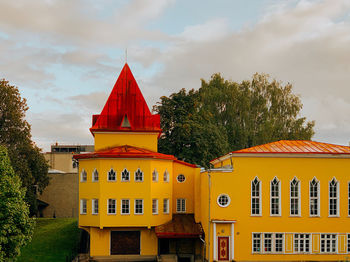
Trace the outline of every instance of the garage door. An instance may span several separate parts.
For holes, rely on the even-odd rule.
[[[140,231],[111,231],[111,255],[133,254],[140,254]]]

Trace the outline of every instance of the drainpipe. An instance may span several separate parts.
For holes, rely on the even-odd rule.
[[[208,261],[210,262],[210,258],[211,242],[211,233],[210,235],[211,229],[211,195],[211,173],[210,175],[211,170],[209,168],[208,170],[208,241],[207,239],[208,245]]]

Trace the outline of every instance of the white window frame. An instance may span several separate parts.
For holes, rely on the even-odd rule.
[[[81,199],[80,202],[80,214],[82,215],[86,215],[87,213],[87,199]]]
[[[107,199],[107,214],[110,215],[116,215],[117,213],[117,200],[115,199]],[[114,200],[114,208],[115,212],[113,213],[114,212],[109,212],[109,202],[110,200]]]
[[[263,253],[268,253],[266,254],[273,253],[273,233],[265,232],[263,234]],[[270,234],[271,236],[271,251],[266,251],[265,248],[266,250],[265,244],[265,240],[268,239],[270,239],[265,237],[266,234]]]
[[[281,181],[275,176],[270,182],[270,216],[281,216],[282,212],[281,211]],[[274,196],[273,198],[272,195],[272,182],[275,180],[275,178],[278,183],[278,197]],[[272,209],[272,199],[278,199],[278,214],[273,214]]]
[[[262,187],[262,183],[257,176],[251,182],[251,216],[261,216],[262,214],[262,193],[261,191]],[[259,196],[253,196],[253,183],[256,179],[257,180],[259,184]],[[259,207],[259,213],[257,214],[253,214],[253,199],[258,199]]]
[[[164,198],[163,201],[163,213],[165,214],[169,214],[169,209],[170,211],[169,205],[170,201],[169,203],[169,198]]]
[[[329,217],[339,217],[340,212],[339,197],[340,193],[339,186],[339,182],[334,176],[331,181],[328,184],[328,213]],[[332,197],[330,196],[331,184],[334,180],[336,184],[336,197]],[[336,214],[331,214],[331,200],[335,200],[336,206]]]
[[[130,182],[130,171],[128,171],[125,167],[121,172],[121,182]],[[124,179],[123,177],[123,173],[126,171],[128,174],[128,179]]]
[[[180,183],[184,183],[186,180],[186,176],[185,175],[181,173],[182,174],[178,174],[176,178],[177,182]],[[183,177],[183,178],[182,182],[179,178],[179,177]]]
[[[135,199],[134,202],[134,214],[137,215],[143,215],[144,213],[144,200],[142,199]],[[137,201],[141,201],[141,206],[142,210],[141,214],[140,212],[137,212]]]
[[[179,213],[185,213],[186,211],[186,199],[184,198],[177,198],[176,201],[176,212]]]
[[[262,253],[262,233],[258,233],[254,232],[252,234],[252,252],[253,254],[258,253],[256,254]],[[258,248],[260,249],[257,251],[254,250],[255,246],[255,242],[253,241],[258,240],[260,242]],[[258,235],[259,236],[258,238],[254,237],[254,235]]]
[[[143,182],[144,180],[144,175],[143,171],[139,168],[134,172],[134,181],[137,182]],[[141,176],[141,181],[137,176],[137,172],[140,172]]]
[[[82,169],[80,175],[80,182],[87,182],[87,173],[85,169]]]
[[[117,180],[117,173],[112,167],[107,173],[107,181],[110,182],[116,182]],[[110,179],[109,174],[112,170],[115,174],[115,179],[114,180],[110,180],[109,177]]]
[[[293,236],[293,253],[300,254],[308,254],[312,252],[312,235],[309,233],[294,233]],[[306,248],[307,246],[309,251],[306,251]],[[298,248],[296,249],[296,244]],[[299,251],[302,249],[303,249],[303,251]],[[307,241],[308,239],[308,243],[307,245]],[[306,237],[307,236],[309,237]]]
[[[290,216],[300,217],[301,215],[301,181],[296,177],[294,177],[290,182]],[[293,181],[296,181],[297,183],[297,197],[293,196],[292,195],[292,185]],[[297,209],[298,213],[296,214],[292,214],[292,200],[298,200],[296,201],[297,205]]]
[[[219,206],[224,208],[229,206],[230,204],[231,199],[230,198],[228,194],[220,194],[217,198],[217,203]],[[221,197],[227,197],[228,201],[226,205],[222,205],[219,200],[220,200]]]
[[[170,175],[168,171],[167,170],[166,168],[163,174],[163,182],[165,182],[169,183],[170,177]]]
[[[350,233],[348,233],[347,236],[347,253],[350,253]]]
[[[320,217],[320,208],[321,210],[320,201],[320,181],[315,177],[313,177],[309,182],[309,216],[312,217]],[[317,188],[317,196],[315,197],[311,197],[311,184],[314,179],[317,185],[316,190]],[[317,214],[311,214],[311,203],[314,201],[312,200],[316,200],[317,206]]]
[[[277,232],[273,234],[273,252],[277,254],[283,254],[285,250],[285,234],[283,233]],[[281,245],[282,249],[281,251],[277,251],[277,243],[276,245],[277,241],[276,242],[277,238],[277,237],[276,234],[278,234],[282,235],[281,241],[282,239],[282,243]]]
[[[99,212],[99,203],[98,199],[92,199],[92,206],[91,204],[92,209],[92,213],[93,215],[97,215]],[[97,202],[97,213],[96,210],[96,205],[95,205]]]
[[[158,215],[158,199],[152,199],[152,214],[154,215]]]
[[[98,182],[99,180],[99,173],[97,169],[95,167],[92,173],[92,182]],[[97,178],[96,180],[95,174],[97,171]]]
[[[322,233],[320,236],[320,253],[325,254],[334,254],[338,253],[338,234],[334,233]],[[332,244],[333,240],[336,240],[335,241],[335,251],[332,250],[328,252],[326,249],[327,247],[327,242],[330,241],[330,248],[332,248]],[[325,249],[323,252],[322,249],[322,242],[324,242]],[[328,236],[328,235],[332,237],[330,238],[328,240],[328,238],[324,236]],[[335,239],[332,238],[335,236]]]
[[[130,215],[130,199],[121,199],[120,204],[120,211],[121,215]],[[127,201],[128,211],[129,212],[124,212],[123,205],[124,201]]]
[[[156,167],[152,173],[152,182],[158,182],[158,179],[159,175],[157,170]]]

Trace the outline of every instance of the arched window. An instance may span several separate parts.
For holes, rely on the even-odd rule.
[[[290,183],[290,215],[293,216],[299,216],[300,214],[300,181],[296,178],[294,178]]]
[[[271,192],[270,199],[270,214],[273,215],[280,215],[280,181],[279,181],[276,176],[271,182],[270,189],[270,194]]]
[[[251,183],[251,215],[261,215],[261,184],[260,180],[256,177]]]
[[[329,182],[329,215],[332,216],[338,216],[339,214],[339,194],[338,185],[339,185],[338,181],[334,178]]]
[[[81,182],[86,182],[87,180],[87,174],[85,170],[83,169],[81,172]]]
[[[143,173],[140,169],[139,167],[135,172],[135,179],[134,177],[135,182],[142,182],[143,180]]]
[[[99,180],[99,174],[96,168],[95,168],[92,174],[92,181],[94,181],[95,182]]]
[[[130,181],[130,173],[125,167],[121,174],[121,181],[128,182],[126,181]]]
[[[168,169],[166,169],[163,174],[163,181],[165,182],[169,182],[169,172],[166,170]]]
[[[116,173],[112,167],[108,173],[108,181],[116,181]]]
[[[152,173],[152,181],[154,182],[158,182],[158,171],[156,169],[156,167]]]
[[[319,181],[315,178],[313,178],[310,182],[310,199],[309,197],[310,203],[310,216],[319,216],[320,212],[319,198],[320,194],[319,189]]]

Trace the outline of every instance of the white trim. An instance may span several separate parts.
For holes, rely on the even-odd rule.
[[[320,217],[320,211],[321,207],[320,202],[320,181],[315,177],[313,177],[309,182],[309,213],[309,217]],[[311,215],[311,183],[314,179],[317,184],[317,199],[316,197],[317,203],[317,214],[315,215]]]
[[[153,198],[152,201],[152,215],[158,215],[159,211],[158,209],[159,209],[158,203],[158,199],[157,198]],[[153,208],[153,204],[154,200],[156,204],[156,211],[154,212]]]
[[[339,186],[339,182],[334,176],[330,182],[329,180],[328,187],[328,217],[339,217],[340,211],[339,199],[340,193]],[[335,183],[336,183],[336,213],[335,215],[331,215],[330,212],[330,199],[331,201],[330,192],[330,185],[334,179]],[[334,199],[333,196],[332,199]]]
[[[85,169],[83,168],[80,173],[80,182],[87,182],[87,173]],[[84,181],[83,176],[84,172],[86,176],[85,180]]]
[[[235,220],[211,220],[212,223],[217,223],[217,224],[221,223],[225,224],[230,223],[234,223],[237,221]]]
[[[134,173],[134,182],[144,182],[144,173],[139,167]],[[136,172],[137,172],[140,171],[141,173],[141,180],[136,180]]]
[[[87,199],[83,198],[84,199],[80,199],[80,215],[86,215],[87,213]],[[84,213],[83,209],[84,211],[84,204],[85,202],[85,207],[86,211]]]
[[[107,170],[107,182],[116,182],[117,180],[117,172],[115,171],[113,167],[112,166],[109,170],[108,172]],[[109,177],[109,172],[112,171],[112,169],[115,174],[115,179],[114,180],[110,180]]]
[[[176,213],[185,213],[186,211],[187,206],[186,201],[187,203],[186,198],[177,198],[176,201]],[[181,210],[178,210],[178,201],[181,201],[180,206]],[[184,205],[184,209],[183,211],[183,207]]]
[[[277,217],[281,216],[282,212],[281,207],[282,198],[281,200],[281,181],[275,176],[270,182],[270,216]],[[276,179],[278,183],[278,214],[272,214],[272,182]],[[276,198],[275,196],[274,198]]]
[[[217,243],[216,228],[216,224],[214,221],[213,226],[213,260],[217,260]]]
[[[232,223],[231,226],[231,253],[230,251],[231,255],[230,260],[234,260],[234,223]]]
[[[251,179],[251,206],[250,210],[251,216],[262,216],[262,191],[261,193],[262,185],[262,181],[260,181],[260,180],[256,175],[252,181]],[[255,180],[256,178],[259,184],[259,197],[258,195],[259,201],[259,212],[258,214],[254,214],[252,213],[253,209],[252,210],[253,202],[253,183]]]
[[[290,204],[289,209],[289,213],[291,217],[301,217],[301,182],[295,175],[291,181],[290,179],[289,186],[289,200]],[[292,197],[292,192],[291,188],[292,186],[292,182],[295,180],[297,183],[297,190],[298,190],[297,194],[297,198],[296,197]],[[297,199],[297,205],[298,204],[297,208],[298,212],[297,214],[292,214],[292,199]]]
[[[338,251],[338,237],[339,233],[321,233],[319,238],[320,244],[320,250],[319,250],[321,254],[336,254],[340,253]],[[335,242],[336,240],[335,248],[335,252],[329,252],[323,251],[322,253],[321,249],[322,239],[322,235],[335,235]],[[334,239],[330,239],[331,242]],[[324,240],[327,241],[327,239]]]
[[[169,198],[164,198],[163,201],[163,214],[169,214],[170,207],[170,203]],[[165,213],[164,211],[164,204],[166,200],[167,204],[167,209]]]
[[[95,167],[92,173],[92,182],[98,182],[99,180],[99,173],[97,169]],[[95,172],[97,172],[97,181],[95,178]]]
[[[229,206],[231,201],[231,200],[228,194],[223,193],[221,194],[217,197],[217,204],[221,207],[225,208]],[[228,201],[226,205],[223,205],[219,203],[219,198],[221,197],[224,196],[228,198]]]
[[[158,182],[159,180],[159,174],[156,168],[155,168],[153,172],[152,173],[152,182]],[[155,173],[155,180],[154,178],[153,174],[154,175]]]
[[[123,215],[130,215],[130,199],[126,198],[124,198],[120,200],[120,214]],[[124,213],[123,210],[123,201],[126,200],[128,201],[128,208],[129,212],[128,213]]]
[[[121,182],[130,182],[130,171],[126,168],[125,168],[121,171],[120,175],[122,176],[120,178]],[[124,180],[123,177],[123,172],[126,171],[128,172],[128,180]]]
[[[144,213],[144,200],[139,198],[138,199],[134,199],[134,214],[137,215],[143,215]],[[136,202],[137,200],[141,200],[142,202],[142,213],[136,213]]]
[[[95,215],[99,214],[99,208],[100,210],[99,205],[99,200],[97,199],[92,199],[91,210],[92,215]],[[97,211],[98,212],[95,212],[95,202],[97,202],[97,208],[98,206]]]
[[[107,199],[107,215],[116,215],[117,213],[117,200],[115,199]],[[109,213],[109,200],[114,200],[115,202],[115,212],[113,213]]]

